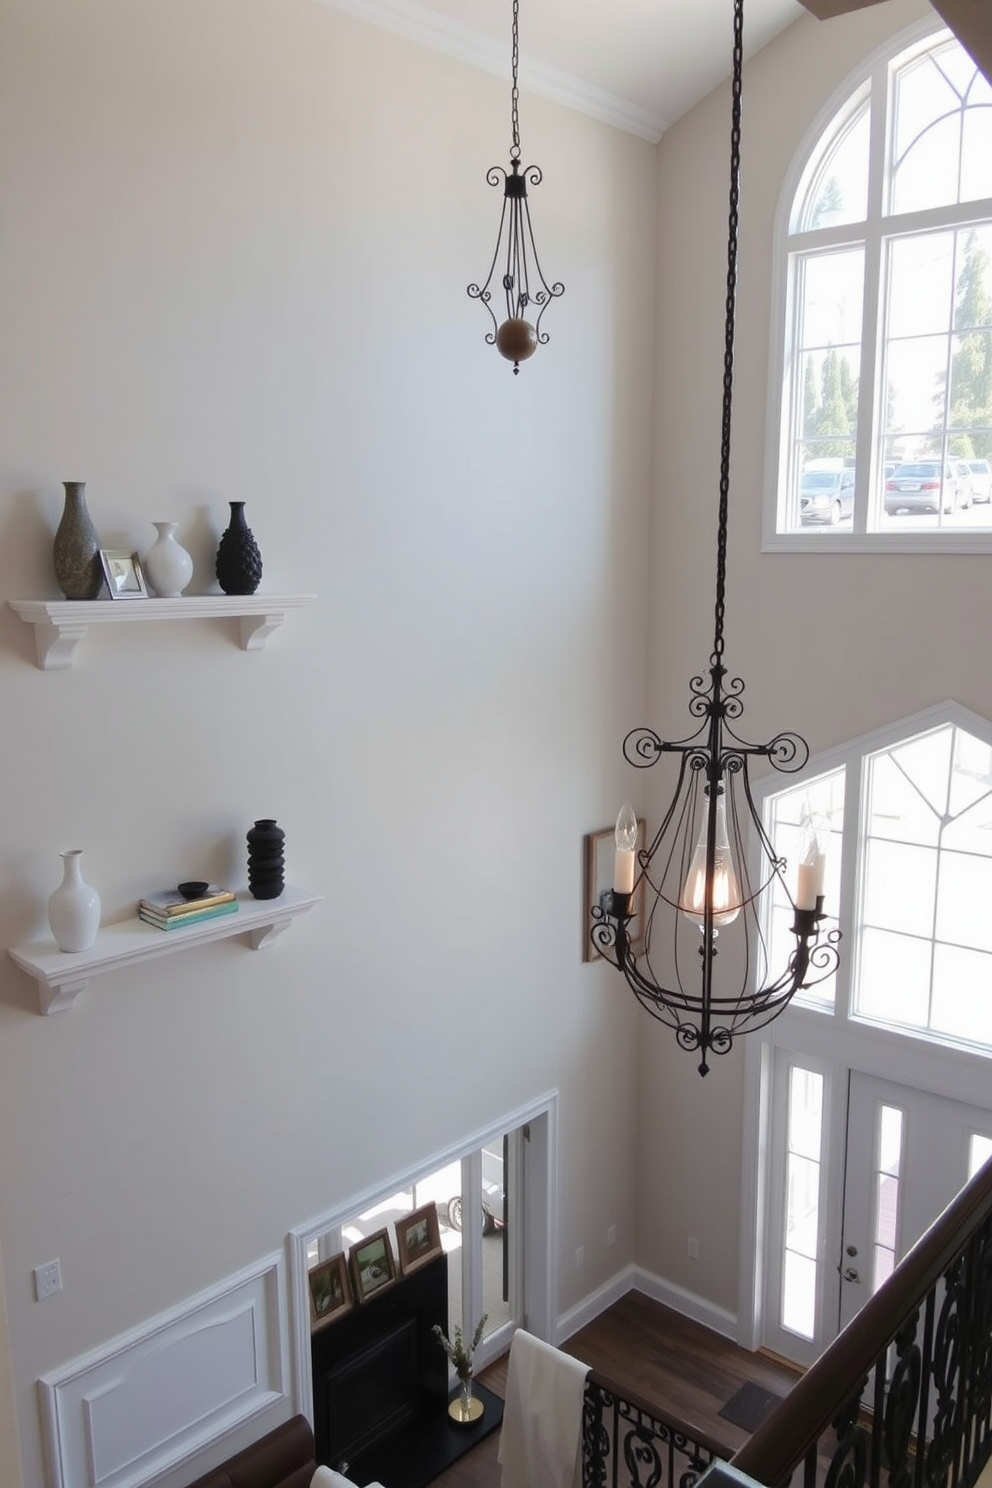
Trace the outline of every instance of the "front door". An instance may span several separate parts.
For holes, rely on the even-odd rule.
[[[840,1261],[839,1327],[845,1326],[992,1151],[992,1113],[865,1075],[851,1073],[849,1090],[842,1244]]]
[[[812,1363],[876,1290],[919,1237],[992,1152],[992,1112],[780,1050],[776,1062],[772,1111],[768,1242],[765,1254],[762,1344],[803,1367]]]

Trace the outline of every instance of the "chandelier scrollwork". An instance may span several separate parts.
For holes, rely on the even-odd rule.
[[[744,681],[729,677],[724,665],[726,565],[739,218],[741,113],[743,61],[743,0],[734,0],[730,197],[714,637],[708,672],[690,679],[689,715],[700,725],[688,738],[668,743],[650,727],[633,728],[623,742],[623,757],[636,768],[651,768],[667,755],[678,759],[677,788],[658,831],[646,849],[636,852],[636,817],[626,804],[617,819],[614,885],[592,909],[591,941],[598,952],[617,966],[644,1009],[674,1030],[678,1047],[700,1055],[699,1073],[708,1073],[708,1056],[727,1053],[738,1035],[763,1027],[782,1012],[795,994],[830,977],[839,963],[839,930],[824,930],[825,839],[822,829],[811,818],[801,841],[794,894],[787,881],[785,860],[776,854],[751,793],[750,766],[756,759],[787,775],[802,770],[809,759],[809,746],[798,734],[786,730],[760,746],[747,742],[731,726],[743,716]],[[769,926],[791,915],[792,945],[782,971],[769,974]],[[643,901],[644,924],[635,924]]]
[[[510,170],[495,165],[488,170],[486,178],[490,186],[503,188],[503,203],[495,250],[483,285],[473,282],[467,286],[468,297],[480,301],[490,316],[492,328],[485,336],[487,344],[496,346],[502,356],[513,362],[514,375],[519,374],[519,365],[550,339],[540,324],[550,302],[564,294],[565,286],[559,280],[549,284],[542,272],[534,238],[527,188],[540,185],[544,176],[539,165],[522,167],[519,124],[519,0],[513,0],[511,72],[512,70]],[[503,295],[504,318],[498,319],[492,304],[498,274]]]

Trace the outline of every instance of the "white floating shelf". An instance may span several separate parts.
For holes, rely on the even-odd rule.
[[[125,601],[108,599],[88,601],[9,600],[9,604],[24,621],[34,625],[38,666],[43,669],[64,669],[72,667],[77,647],[92,624],[127,624],[136,622],[232,618],[240,619],[240,643],[243,650],[256,650],[264,647],[269,637],[282,623],[287,612],[311,604],[317,597],[312,594],[290,595],[255,594],[246,596],[183,596],[171,599],[150,598]]]
[[[294,919],[320,902],[321,897],[287,887],[278,899],[256,900],[246,892],[238,893],[239,911],[174,930],[162,931],[135,918],[102,928],[93,947],[84,952],[62,953],[51,939],[7,950],[12,960],[38,982],[40,1010],[44,1015],[67,1010],[95,976],[146,960],[193,948],[204,943],[247,933],[252,949],[259,950],[274,943]]]

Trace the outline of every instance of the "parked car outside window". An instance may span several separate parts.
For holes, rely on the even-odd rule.
[[[885,483],[884,498],[884,510],[889,516],[901,510],[910,512],[924,510],[949,513],[969,507],[971,503],[971,474],[966,461],[933,459],[899,464]]]
[[[981,502],[986,503],[992,502],[992,465],[987,459],[976,459],[967,461],[970,472],[972,500],[977,503]]]
[[[835,525],[850,517],[853,510],[855,478],[853,469],[846,468],[839,470],[804,470],[801,479],[799,504],[800,520],[803,525]]]

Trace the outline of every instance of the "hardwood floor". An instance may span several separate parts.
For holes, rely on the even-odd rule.
[[[783,1396],[798,1376],[793,1369],[767,1356],[750,1352],[636,1292],[631,1292],[564,1344],[562,1349],[597,1370],[630,1393],[675,1413],[686,1423],[734,1450],[746,1440],[748,1432],[722,1418],[718,1412],[742,1385],[750,1381]],[[500,1469],[497,1459],[499,1432],[494,1432],[436,1480],[433,1488],[500,1488]],[[506,1356],[479,1376],[496,1395],[505,1396]]]

